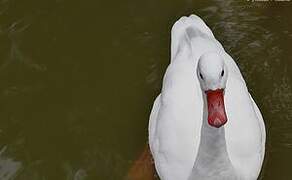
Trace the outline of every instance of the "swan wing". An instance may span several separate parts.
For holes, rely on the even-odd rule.
[[[264,148],[264,142],[263,137],[265,139],[264,125],[260,112],[251,98],[244,81],[240,77],[240,79],[235,76],[229,76],[227,82],[227,86],[225,92],[225,105],[227,114],[228,122],[225,126],[225,136],[227,149],[229,156],[231,162],[235,170],[240,176],[246,179],[257,179],[262,165]]]
[[[264,121],[261,113],[257,105],[251,95],[250,96],[251,101],[252,99],[254,109],[257,116],[258,121],[261,132],[261,142],[262,150],[261,148],[262,161],[264,160],[265,150],[266,137],[266,133]]]
[[[154,146],[153,148],[154,144],[153,140],[156,130],[157,117],[160,107],[160,95],[161,97],[160,93],[156,98],[153,105],[150,116],[149,121],[148,134],[149,132],[149,144],[151,152],[154,152],[154,148],[155,150]]]
[[[197,60],[193,55],[191,42],[185,29],[191,26],[191,19],[188,17],[183,17],[175,23],[172,29],[172,47],[171,45],[172,57],[171,62],[166,71],[163,81],[161,95],[156,99],[151,113],[149,127],[149,141],[152,154],[154,158],[156,169],[161,179],[174,180],[180,179],[184,180],[188,178],[190,174],[197,155],[200,142],[200,138],[203,113],[203,102],[202,93],[199,82],[197,78],[196,71]],[[192,28],[196,29],[199,28],[195,26]],[[197,51],[196,54],[201,53]]]

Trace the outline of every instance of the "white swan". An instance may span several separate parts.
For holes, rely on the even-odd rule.
[[[162,89],[154,103],[149,122],[149,143],[159,177],[163,180],[171,180],[204,179],[211,180],[215,179],[226,180],[230,179],[251,180],[257,179],[263,162],[265,149],[265,128],[263,119],[259,110],[249,93],[244,80],[235,62],[224,50],[221,44],[216,40],[211,31],[198,16],[192,15],[188,17],[181,17],[173,26],[171,37],[171,62],[164,76]]]

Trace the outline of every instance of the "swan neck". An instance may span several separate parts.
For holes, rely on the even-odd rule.
[[[217,128],[210,126],[207,119],[208,115],[206,97],[202,97],[204,98],[204,103],[203,120],[202,124],[201,133],[200,144],[198,152],[193,168],[191,175],[189,180],[193,180],[195,176],[198,179],[207,179],[212,176],[218,174],[225,174],[221,179],[236,179],[234,169],[228,155],[225,138],[225,131],[224,126]]]

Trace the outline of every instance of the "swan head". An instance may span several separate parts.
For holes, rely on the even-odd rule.
[[[209,52],[202,55],[199,59],[197,69],[197,75],[200,82],[201,88],[205,97],[206,97],[208,110],[208,123],[213,127],[218,128],[222,126],[227,122],[227,118],[225,109],[224,100],[224,91],[226,87],[227,77],[228,73],[227,72],[227,68],[222,57],[218,53],[214,52]]]

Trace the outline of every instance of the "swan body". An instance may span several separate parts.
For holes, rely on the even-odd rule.
[[[237,65],[215,38],[211,31],[203,21],[195,14],[188,17],[182,17],[173,25],[171,33],[171,61],[165,73],[161,92],[156,98],[150,115],[149,126],[149,143],[151,152],[153,156],[157,173],[162,180],[181,180],[206,179],[210,180],[225,179],[256,180],[260,172],[264,157],[266,136],[264,122],[260,111],[249,93],[244,80]],[[220,102],[218,93],[221,93],[223,106]],[[211,98],[216,97],[212,105]],[[219,107],[213,107],[217,102]]]

